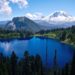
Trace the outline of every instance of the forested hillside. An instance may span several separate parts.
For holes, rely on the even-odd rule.
[[[70,27],[72,28],[68,28],[62,29],[64,28],[60,29],[57,29],[44,31],[43,30],[36,34],[35,36],[45,36],[51,38],[57,39],[65,43],[75,46],[75,26]]]

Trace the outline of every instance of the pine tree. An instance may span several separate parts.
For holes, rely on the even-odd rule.
[[[15,53],[13,52],[12,51],[11,58],[11,75],[16,75],[16,71],[17,63],[17,57]]]
[[[31,68],[31,75],[35,75],[35,68],[36,70],[35,65],[35,57],[34,56],[30,56],[30,60]]]
[[[64,70],[64,69],[63,67],[61,74],[61,75],[65,75]]]
[[[72,62],[71,73],[70,75],[75,75],[75,53],[74,51]]]
[[[0,75],[3,75],[3,55],[4,54],[0,53]]]
[[[57,75],[57,51],[55,49],[54,60],[54,75]]]
[[[30,75],[30,64],[29,55],[28,51],[25,51],[24,55],[24,59],[23,70],[23,75]]]
[[[67,64],[66,63],[64,70],[65,68],[65,75],[68,75],[69,71],[68,73],[69,69],[69,65]]]
[[[37,75],[43,75],[43,69],[41,57],[37,54],[35,58],[35,62],[36,70]]]

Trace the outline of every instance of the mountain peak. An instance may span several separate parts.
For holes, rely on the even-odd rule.
[[[57,11],[45,17],[44,20],[50,23],[53,22],[51,23],[58,22],[62,22],[60,23],[64,22],[68,22],[75,21],[75,17],[73,17],[69,15],[68,14],[67,12],[63,11]]]
[[[68,16],[67,12],[63,11],[57,11],[53,13],[49,16],[52,17],[57,17],[61,16],[68,17]]]

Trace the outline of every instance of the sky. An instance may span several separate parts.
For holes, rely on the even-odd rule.
[[[0,21],[11,20],[13,17],[22,16],[30,15],[30,17],[32,13],[35,17],[35,15],[33,14],[44,15],[46,16],[56,11],[61,11],[61,10],[66,12],[70,15],[75,16],[75,0],[0,0]]]

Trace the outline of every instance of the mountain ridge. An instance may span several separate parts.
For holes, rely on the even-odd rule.
[[[5,29],[7,30],[9,30],[16,31],[14,30],[25,31],[34,33],[40,31],[40,28],[38,24],[31,20],[25,17],[14,17],[13,19],[5,24]]]
[[[75,17],[73,17],[67,14],[66,12],[62,11],[57,11],[53,13],[47,16],[46,16],[40,20],[36,19],[38,20],[32,20],[35,22],[42,25],[43,26],[44,25],[45,26],[49,26],[53,27],[54,25],[54,28],[59,28],[72,27],[70,26],[75,25]],[[56,26],[58,27],[55,27]]]
[[[11,21],[1,22],[0,23],[0,28],[2,28],[8,30],[13,30],[11,31],[19,30],[28,31],[33,33],[37,32],[41,30],[50,30],[59,28],[63,28],[72,27],[74,24],[75,26],[75,17],[73,17],[67,14],[66,12],[62,11],[57,11],[47,16],[43,16],[42,14],[43,18],[42,16],[41,18],[41,14],[38,14],[38,16],[35,17],[38,19],[32,19],[26,16],[20,17],[14,17]],[[39,19],[38,18],[39,15]]]

